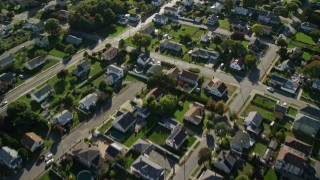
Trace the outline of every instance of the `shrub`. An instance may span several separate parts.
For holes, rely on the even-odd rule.
[[[188,71],[195,73],[200,73],[200,69],[198,68],[189,68]]]

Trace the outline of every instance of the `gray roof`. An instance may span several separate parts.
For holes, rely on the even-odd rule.
[[[26,63],[27,64],[32,68],[35,68],[37,64],[38,64],[44,61],[44,58],[40,56],[37,57],[31,60]]]
[[[118,80],[119,76],[115,74],[111,73],[112,74],[108,74],[106,77],[105,79],[104,77],[104,81],[111,86],[112,85]]]
[[[206,56],[213,56],[217,58],[219,57],[219,53],[217,51],[213,51],[201,49],[199,48],[195,48],[194,50],[193,48],[192,55],[194,55],[201,56],[199,55]]]
[[[98,95],[94,93],[90,93],[92,94],[89,94],[79,101],[79,103],[81,103],[87,106],[88,107],[93,106],[91,105],[95,105],[95,103],[96,103],[98,99]]]
[[[287,107],[280,104],[275,104],[274,109],[274,111],[280,112],[285,114],[286,112],[287,114],[288,108]]]
[[[252,123],[259,126],[262,121],[263,118],[262,117],[257,111],[251,111],[247,116],[245,119],[245,123]]]
[[[9,73],[4,73],[0,75],[0,82],[9,82],[15,79],[15,77],[13,73],[11,72],[7,72]]]
[[[134,120],[135,122],[136,117],[130,112],[129,111],[127,112],[126,113],[119,116],[114,120],[114,122],[119,124],[123,129],[127,129],[128,125],[129,127]]]
[[[184,69],[181,75],[182,78],[185,78],[193,81],[197,81],[199,77],[200,76],[196,74],[185,70]]]
[[[147,175],[153,179],[164,179],[164,168],[153,162],[147,158],[141,155],[133,162],[132,167],[142,174],[143,174]]]
[[[94,159],[100,156],[100,151],[94,146],[89,146],[87,143],[83,142],[79,143],[81,144],[76,145],[75,149],[73,151],[72,149],[72,154],[73,154],[84,159],[89,162],[93,162]]]
[[[179,126],[175,128],[168,138],[168,140],[174,141],[175,143],[175,144],[179,145],[183,143],[187,138],[188,136],[185,129],[181,126]]]
[[[320,110],[310,106],[306,106],[308,107],[301,108],[300,111],[302,113],[309,116],[320,120]]]
[[[69,121],[73,119],[73,117],[72,113],[68,110],[66,110],[62,111],[63,112],[57,114],[55,117],[55,118],[59,118],[59,121],[55,123],[58,123],[62,125],[64,125],[69,122]]]
[[[226,167],[231,171],[235,165],[237,161],[237,159],[233,156],[232,156],[230,151],[221,151],[219,154],[217,159],[218,163],[222,163],[225,164]]]
[[[314,24],[308,22],[304,22],[300,24],[302,25],[301,26],[309,27],[314,29],[318,29],[318,26]]]
[[[160,72],[162,72],[163,68],[161,65],[155,64],[156,65],[151,65],[153,66],[149,68],[147,72],[147,74],[153,75],[154,74]]]
[[[177,9],[176,8],[168,6],[167,6],[163,9],[171,11],[175,11],[176,13]]]
[[[212,21],[217,21],[218,19],[219,18],[215,15],[210,15],[207,19],[207,20]]]
[[[168,19],[168,17],[158,14],[156,14],[154,18],[157,19],[164,20]]]
[[[143,61],[149,61],[150,59],[150,55],[146,53],[141,53],[138,58],[142,60]]]
[[[202,173],[198,180],[224,180],[223,176],[222,176],[219,174],[208,169]]]
[[[237,146],[243,147],[243,144],[246,144],[246,142],[250,142],[250,138],[249,134],[246,133],[241,131],[238,131],[231,141],[230,144],[239,145]]]
[[[5,164],[11,164],[9,165],[16,166],[14,165],[19,164],[22,159],[21,158],[18,154],[18,152],[16,150],[12,149],[7,146],[3,146],[0,150],[0,159],[5,162],[7,163]]]
[[[123,71],[123,69],[114,65],[109,65],[107,68],[107,70],[112,72],[115,73],[119,73]]]
[[[7,64],[9,62],[15,61],[15,60],[14,56],[10,55],[0,60],[0,66],[4,65],[2,64]]]
[[[182,44],[170,41],[167,39],[163,39],[160,43],[160,47],[165,47],[163,48],[171,49],[176,51],[180,51],[182,48]]]
[[[78,44],[82,42],[82,38],[78,38],[78,37],[72,35],[68,35],[66,38],[66,41],[69,43],[74,44]]]
[[[44,94],[48,94],[47,93],[52,91],[54,89],[48,84],[44,86],[33,93],[33,95],[40,99]]]
[[[142,154],[152,146],[150,143],[142,139],[139,139],[132,147],[132,149],[141,153]]]

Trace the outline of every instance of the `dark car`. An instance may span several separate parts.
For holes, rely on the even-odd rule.
[[[155,52],[158,52],[160,48],[158,45],[155,49]]]

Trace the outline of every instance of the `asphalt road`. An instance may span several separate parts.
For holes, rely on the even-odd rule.
[[[111,102],[105,107],[101,108],[101,113],[95,116],[87,122],[81,124],[73,131],[70,134],[66,135],[64,139],[55,139],[50,151],[54,156],[55,160],[59,159],[64,153],[68,152],[73,145],[77,142],[89,136],[89,131],[93,128],[97,127],[99,125],[118,109],[124,103],[128,100],[132,99],[145,85],[144,83],[138,81],[133,83],[128,84],[125,90],[118,95],[114,96]],[[35,179],[39,174],[45,170],[45,162],[39,165],[35,165],[35,161],[26,167],[22,174],[17,175],[16,179],[28,180]]]

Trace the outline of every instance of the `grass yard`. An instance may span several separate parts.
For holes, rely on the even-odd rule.
[[[297,109],[290,106],[288,109],[288,114],[292,115],[293,116],[297,116],[295,115],[299,112],[298,111]]]
[[[139,80],[134,77],[128,74],[127,74],[125,78],[125,81],[137,81]]]
[[[241,43],[246,49],[248,47],[249,41],[242,41]]]
[[[183,123],[184,115],[189,109],[189,107],[191,103],[190,101],[185,101],[183,105],[183,108],[181,110],[177,110],[174,114],[174,118],[176,119],[181,123]]]
[[[249,112],[254,111],[258,111],[264,119],[268,120],[269,121],[275,121],[276,118],[273,115],[271,111],[268,111],[262,108],[256,106],[252,104],[249,104],[245,110],[242,114],[242,116],[244,116],[248,114]]]
[[[187,146],[188,148],[192,146],[195,142],[197,139],[193,136],[188,136],[187,142],[188,140]]]
[[[53,140],[51,139],[45,139],[44,142],[45,147],[48,149],[50,148],[53,143]]]
[[[312,56],[313,55],[307,52],[305,50],[302,55],[302,58],[306,61],[308,61]]]
[[[246,175],[246,176],[250,175],[253,171],[253,167],[250,163],[246,162],[245,162],[242,168],[240,167],[239,166],[238,173],[240,175]]]
[[[57,180],[61,180],[61,178],[55,174],[52,170],[50,170],[48,171],[39,178],[39,180],[54,180],[52,179]]]
[[[147,137],[148,139],[156,144],[163,146],[165,145],[165,140],[169,137],[171,132],[167,129],[159,125],[155,127],[155,129],[151,135]]]
[[[219,24],[219,26],[218,27],[222,29],[229,30],[230,30],[230,24],[228,20],[229,19],[224,18],[226,19],[220,19],[218,20]]]
[[[274,169],[270,168],[267,172],[265,176],[264,175],[264,180],[277,180],[278,178]]]
[[[139,157],[140,154],[136,152],[132,151],[130,151],[127,155],[126,153],[127,160],[126,167],[129,171],[131,167],[131,166],[135,160]]]
[[[99,36],[108,37],[114,37],[118,35],[129,28],[129,26],[113,25],[110,27],[102,28],[99,30],[98,30],[97,34],[101,35]]]
[[[64,58],[68,56],[69,55],[65,53],[54,48],[54,50],[53,48],[50,52],[49,50],[49,55],[55,56],[60,58]]]
[[[276,103],[276,101],[267,97],[260,95],[256,94],[252,101],[255,104],[265,108],[266,109],[268,109],[273,108],[273,107]]]
[[[113,119],[112,118],[108,118],[110,119],[107,119],[104,123],[98,130],[100,133],[104,133],[106,130],[107,129],[110,127],[111,127]]]
[[[257,154],[261,157],[262,157],[267,147],[267,146],[259,142],[256,142],[254,146],[253,152]]]
[[[315,43],[312,38],[313,37],[311,37],[308,35],[301,32],[298,32],[295,36],[295,38],[296,40],[307,44],[314,45]]]

